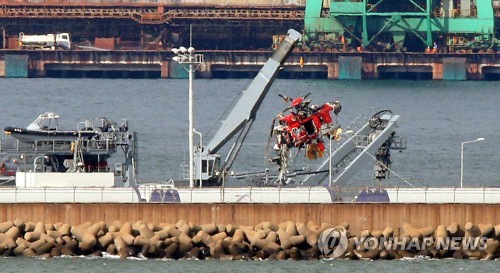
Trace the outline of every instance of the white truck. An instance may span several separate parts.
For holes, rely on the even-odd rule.
[[[19,44],[21,48],[30,49],[53,49],[51,50],[61,49],[70,50],[71,48],[70,33],[63,33],[40,35],[27,35],[22,32],[19,35]]]

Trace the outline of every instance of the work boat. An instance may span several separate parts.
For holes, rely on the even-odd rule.
[[[8,126],[4,128],[4,133],[24,142],[35,141],[42,141],[46,140],[51,141],[73,141],[80,137],[84,139],[90,139],[102,131],[103,132],[115,129],[112,127],[116,127],[120,130],[125,130],[127,125],[125,124],[120,128],[114,125],[105,118],[101,118],[101,125],[95,129],[91,121],[87,120],[83,122],[82,128],[67,130],[63,130],[59,128],[59,115],[52,112],[45,112],[37,117],[32,123],[25,128],[12,126]]]
[[[60,130],[57,123],[58,115],[51,112],[46,112],[38,117],[31,125],[24,129],[12,127],[6,127],[6,134],[11,137],[0,140],[0,154],[4,157],[4,161],[0,163],[0,185],[10,185],[15,174],[15,187],[104,187],[129,186],[128,181],[133,180],[129,176],[134,169],[135,143],[136,132],[129,132],[128,121],[125,119],[121,127],[104,117],[97,118],[97,123],[87,120],[79,125],[76,130]],[[113,159],[113,164],[107,161],[119,150],[124,152],[125,162],[117,162]]]

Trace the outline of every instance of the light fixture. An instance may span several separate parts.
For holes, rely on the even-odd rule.
[[[474,140],[468,141],[463,141],[461,144],[461,165],[460,182],[460,187],[463,187],[463,182],[464,168],[464,145],[466,144],[473,143],[485,140],[485,138],[481,137]]]
[[[172,57],[172,60],[180,64],[185,68],[189,75],[188,107],[189,133],[189,183],[191,188],[195,187],[194,186],[194,150],[193,135],[194,131],[193,122],[193,76],[194,72],[203,62],[203,54],[192,54],[196,50],[190,46],[188,50],[182,46],[177,49],[175,48],[171,50],[176,56]],[[200,188],[202,184],[201,179],[201,172],[200,175]],[[200,147],[201,145],[201,136],[200,138]],[[187,64],[187,67],[183,66]]]

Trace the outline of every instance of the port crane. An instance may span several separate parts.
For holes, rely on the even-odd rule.
[[[208,144],[196,147],[194,153],[195,180],[198,186],[218,186],[222,185],[232,166],[255,119],[256,114],[276,77],[287,58],[297,44],[301,37],[300,33],[291,29],[247,88],[243,90],[239,99]],[[378,164],[376,177],[382,180],[387,174],[391,160],[389,150],[394,149],[405,149],[405,143],[402,138],[395,136],[395,131],[398,126],[399,115],[394,115],[389,111],[382,111],[372,116],[367,124],[346,141],[333,153],[328,156],[316,171],[303,172],[290,171],[283,163],[280,159],[279,173],[269,174],[267,170],[262,174],[257,175],[257,185],[284,185],[290,183],[290,178],[301,174],[305,178],[299,183],[305,185],[319,185],[332,170],[340,175],[336,178],[335,183],[344,183],[349,180],[360,167],[371,157],[376,157]],[[224,160],[216,153],[234,137],[236,137]],[[340,106],[339,102],[332,102],[321,106],[333,111],[337,108],[337,114]],[[325,118],[326,114],[320,111],[307,115],[307,120],[312,117]],[[289,116],[283,124],[287,126],[296,126],[296,123],[291,121]],[[317,123],[317,134],[320,134],[320,127],[328,122]],[[328,137],[339,137],[337,129],[333,135],[329,130]],[[287,131],[293,136],[291,128],[281,128],[282,132]],[[317,147],[318,142],[315,137],[310,137]],[[301,134],[297,134],[297,139],[301,137]],[[313,142],[305,142],[302,144],[310,144]]]
[[[194,157],[195,175],[196,181],[203,181],[204,185],[220,185],[224,177],[228,172],[237,156],[248,133],[255,119],[258,110],[263,100],[267,94],[279,71],[301,37],[300,33],[290,28],[286,36],[246,89],[243,90],[240,98],[221,125],[209,143],[204,147],[197,147]],[[225,159],[221,162],[221,156],[216,153],[233,138],[238,134]]]

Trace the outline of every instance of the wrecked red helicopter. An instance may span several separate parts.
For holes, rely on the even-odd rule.
[[[340,135],[342,130],[336,120],[336,118],[342,107],[339,100],[325,103],[320,106],[311,104],[311,100],[306,98],[312,93],[310,93],[302,97],[292,98],[280,94],[284,101],[292,104],[283,111],[279,113],[273,121],[272,127],[270,135],[270,140],[274,135],[276,140],[273,148],[277,155],[268,161],[277,163],[280,167],[280,171],[286,170],[289,158],[291,157],[291,149],[295,147],[299,150],[305,147],[305,152],[308,159],[312,160],[323,157],[325,148],[324,137],[329,137],[336,141],[340,140]],[[279,125],[274,126],[277,120]]]

